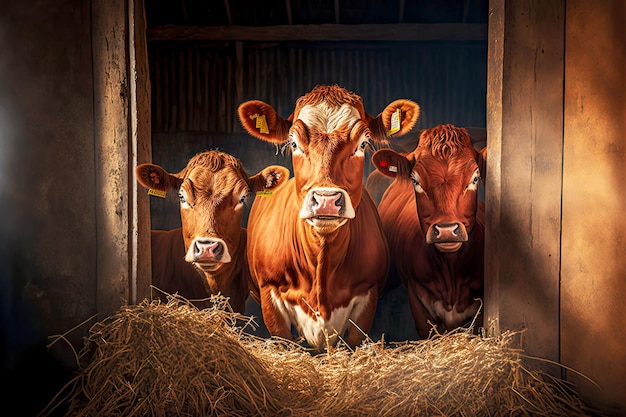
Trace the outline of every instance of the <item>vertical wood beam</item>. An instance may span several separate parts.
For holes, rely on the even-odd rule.
[[[129,199],[131,206],[131,215],[128,232],[130,240],[129,256],[130,286],[130,302],[134,304],[150,296],[151,273],[150,205],[149,198],[142,187],[139,187],[135,176],[135,169],[138,164],[151,162],[151,99],[149,65],[147,50],[146,20],[144,0],[130,0],[128,5],[130,74],[129,80],[130,90],[130,149],[128,165],[129,189],[130,194]]]
[[[226,16],[227,18],[228,26],[230,26],[233,24],[232,15],[230,7],[230,3],[229,0],[224,0],[224,4]]]
[[[485,195],[486,202],[485,209],[486,230],[485,245],[485,323],[491,336],[500,334],[500,293],[499,278],[501,269],[499,253],[498,227],[501,223],[501,210],[500,203],[502,192],[502,171],[501,167],[502,147],[503,68],[504,58],[504,29],[505,19],[504,6],[505,0],[490,0],[490,4],[488,28],[488,49],[487,112],[486,122],[487,132],[487,173],[485,173],[486,190]]]
[[[97,264],[96,308],[99,313],[107,315],[116,312],[121,305],[138,302],[149,295],[149,285],[151,280],[149,224],[150,218],[148,196],[138,195],[134,168],[139,162],[151,161],[150,128],[150,88],[148,70],[146,28],[143,0],[95,0],[92,4],[92,33],[94,96],[94,155],[95,164]]]
[[[116,312],[120,306],[129,302],[129,206],[129,172],[128,168],[129,154],[129,90],[127,48],[128,43],[127,30],[128,21],[126,0],[93,0],[92,5],[92,35],[94,90],[94,144],[96,178],[95,183],[96,197],[97,271],[96,308],[99,313],[106,315]]]
[[[486,323],[496,318],[500,329],[522,330],[523,347],[528,354],[555,361],[559,361],[559,300],[563,125],[564,35],[564,0],[547,2],[538,0],[523,2],[492,0],[490,4],[489,66],[488,75],[488,145],[486,237]],[[532,364],[560,376],[560,368],[539,362]]]
[[[285,3],[288,25],[292,25],[293,23],[292,15],[291,0],[285,0]]]

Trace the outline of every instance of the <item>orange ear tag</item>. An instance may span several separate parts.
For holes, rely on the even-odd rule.
[[[268,190],[264,190],[262,191],[257,191],[256,194],[257,196],[261,196],[266,197],[272,196],[272,191]]]
[[[269,134],[269,131],[265,115],[258,115],[256,119],[256,128],[258,128],[260,132],[261,133],[265,134]]]
[[[387,138],[400,130],[400,124],[401,112],[399,107],[392,115],[391,118],[391,126],[390,128],[386,133]]]
[[[166,191],[164,191],[153,189],[149,189],[148,191],[148,195],[150,195],[162,198],[166,198]]]

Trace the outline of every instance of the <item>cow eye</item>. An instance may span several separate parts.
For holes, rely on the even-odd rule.
[[[295,153],[304,152],[302,148],[299,145],[294,135],[290,135],[288,145],[290,146],[292,153]]]
[[[418,174],[414,172],[412,172],[410,177],[413,185],[416,192],[421,193],[425,192],[424,191],[420,183]]]
[[[360,151],[365,152],[365,150],[369,147],[371,147],[371,143],[369,141],[365,140],[366,141],[361,142],[357,149],[356,148],[355,153],[360,150]]]
[[[474,172],[471,182],[468,184],[467,189],[472,190],[477,190],[478,184],[481,178],[480,173],[478,169],[477,168]]]
[[[181,205],[183,208],[193,208],[193,207],[187,200],[182,189],[180,189],[178,193],[178,197]]]
[[[369,136],[365,135],[362,139],[357,146],[357,147],[353,153],[359,156],[363,155],[367,148],[371,147],[371,143],[369,140]]]
[[[239,208],[245,205],[249,200],[250,192],[246,192],[242,194],[237,202],[237,208]]]

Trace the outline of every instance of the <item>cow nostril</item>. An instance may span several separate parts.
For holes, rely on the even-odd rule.
[[[195,242],[194,251],[196,256],[202,255],[202,252],[207,251],[217,255],[223,251],[223,246],[220,242],[216,241],[206,240],[200,240]]]

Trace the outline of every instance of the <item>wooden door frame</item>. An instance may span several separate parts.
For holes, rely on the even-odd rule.
[[[559,300],[561,208],[563,149],[563,133],[565,0],[517,2],[501,0],[490,0],[487,78],[487,140],[488,151],[486,181],[485,324],[490,326],[491,334],[497,335],[506,330],[521,331],[522,346],[528,354],[559,362]],[[544,362],[534,364],[559,376],[562,369]]]
[[[92,42],[94,89],[95,188],[100,191],[96,194],[97,267],[96,311],[105,315],[115,313],[122,304],[135,304],[148,296],[151,278],[149,200],[146,194],[138,192],[134,171],[137,164],[151,160],[150,119],[150,88],[148,70],[146,38],[146,23],[143,0],[96,0],[92,3]]]

